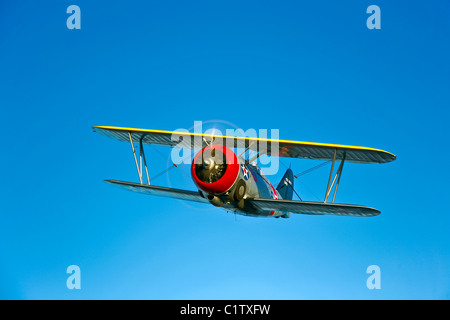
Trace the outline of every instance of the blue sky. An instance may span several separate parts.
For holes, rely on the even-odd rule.
[[[307,2],[291,1],[76,1],[3,1],[0,5],[0,126],[3,138],[0,177],[2,184],[0,196],[0,298],[11,299],[450,299],[449,173],[448,124],[450,101],[450,26],[447,1],[383,1]],[[346,164],[336,202],[362,204],[382,210],[382,215],[372,218],[292,215],[290,219],[258,219],[232,215],[216,208],[130,193],[103,183],[104,179],[138,180],[129,146],[91,132],[94,124],[170,130],[193,127],[194,121],[218,120],[245,129],[279,129],[281,139],[368,146],[397,154],[397,161],[381,165]],[[323,199],[329,170],[322,168],[296,180],[296,190],[307,200]],[[155,184],[195,190],[186,165],[154,180]],[[166,168],[170,149],[162,147],[146,150],[152,177]],[[81,268],[81,291],[66,288],[66,267],[75,264]],[[72,3],[81,7],[81,30],[66,29],[67,9]],[[373,3],[381,8],[381,30],[368,30],[366,8]],[[368,290],[366,267],[377,264],[381,270],[381,290]],[[296,174],[319,163],[314,161],[282,159],[282,168],[291,164]],[[275,185],[282,176],[282,171],[271,178]]]

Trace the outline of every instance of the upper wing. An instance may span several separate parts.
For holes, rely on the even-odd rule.
[[[151,195],[167,197],[204,203],[209,203],[208,200],[202,197],[199,192],[192,191],[172,188],[135,183],[122,181],[112,180],[104,180],[106,182],[117,185],[125,189],[132,191]]]
[[[315,202],[311,202],[290,200],[257,199],[256,199],[245,199],[257,208],[263,210],[272,210],[283,211],[302,214],[321,215],[327,214],[334,215],[349,216],[366,217],[379,215],[381,212],[375,209],[359,205],[339,204]]]
[[[205,141],[214,138],[214,142],[221,141],[219,142],[225,145],[238,148],[248,147],[249,146],[251,150],[262,151],[269,155],[277,155],[272,148],[272,143],[278,146],[278,156],[294,158],[302,158],[320,160],[333,160],[336,151],[336,160],[341,160],[345,157],[345,162],[370,163],[383,163],[395,160],[396,156],[388,152],[382,150],[364,147],[332,144],[269,139],[246,137],[212,136],[207,134],[183,132],[140,129],[103,126],[94,126],[94,131],[117,140],[130,142],[130,137],[136,142],[142,141],[143,143],[164,145],[182,147],[201,148],[207,145]]]

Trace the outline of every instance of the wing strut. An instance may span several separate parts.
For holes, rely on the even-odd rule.
[[[334,151],[333,161],[332,159],[332,165],[330,170],[330,174],[329,177],[326,191],[325,195],[325,199],[324,202],[326,202],[328,197],[328,195],[330,188],[330,184],[333,171],[336,158],[337,150],[336,148]],[[131,140],[131,136],[130,134],[130,138]]]
[[[256,155],[254,155],[251,159],[249,153],[249,158],[246,162],[246,164],[249,164],[256,160],[262,155],[267,154],[267,148],[261,148],[262,146],[260,145],[261,150],[258,150]],[[245,151],[253,146],[254,142],[250,143],[248,147],[244,152],[245,154]]]
[[[150,185],[150,181],[149,176],[144,150],[142,140],[145,135],[142,135],[139,142],[140,155],[139,158],[139,165],[138,163],[133,140],[130,132],[128,132],[129,137],[132,150],[134,157],[137,170],[139,178],[141,184],[143,184],[143,170],[142,166],[144,163],[144,167],[146,172],[147,180],[147,184]]]
[[[344,154],[337,171],[336,172],[332,182],[330,186],[330,184],[333,171],[334,165],[336,158],[337,149],[335,149],[333,160],[331,168],[327,187],[324,203],[327,203],[328,198],[330,195],[335,183],[337,178],[337,181],[333,196],[332,203],[334,203],[342,172],[344,163],[345,163],[346,154],[344,151]]]

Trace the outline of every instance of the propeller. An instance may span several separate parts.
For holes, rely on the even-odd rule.
[[[202,157],[203,159],[201,164],[195,164],[195,173],[202,182],[211,183],[218,181],[224,174],[227,168],[226,159],[225,155],[220,151],[214,148],[208,149],[203,152]]]

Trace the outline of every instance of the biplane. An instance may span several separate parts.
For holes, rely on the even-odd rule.
[[[355,146],[282,140],[275,140],[278,150],[271,147],[273,140],[260,138],[225,136],[216,137],[200,133],[139,129],[105,126],[94,126],[93,131],[111,138],[130,143],[139,178],[139,183],[114,180],[104,180],[107,182],[135,192],[152,195],[210,204],[238,214],[259,217],[289,218],[290,213],[317,215],[332,215],[366,217],[375,216],[381,213],[376,209],[360,205],[334,203],[345,162],[370,164],[375,163],[386,163],[396,159],[395,155],[385,151],[371,148]],[[294,173],[289,167],[275,189],[255,160],[262,154],[282,157],[331,161],[331,167],[323,202],[293,200],[294,188]],[[190,168],[192,179],[198,191],[151,185],[144,149],[145,144],[169,146],[173,148],[186,147],[199,151],[194,155]],[[245,155],[248,150],[256,151],[256,156],[246,159]],[[245,149],[239,155],[235,150],[240,147]],[[339,162],[338,169],[334,173],[335,161]],[[136,151],[139,145],[139,161]]]

